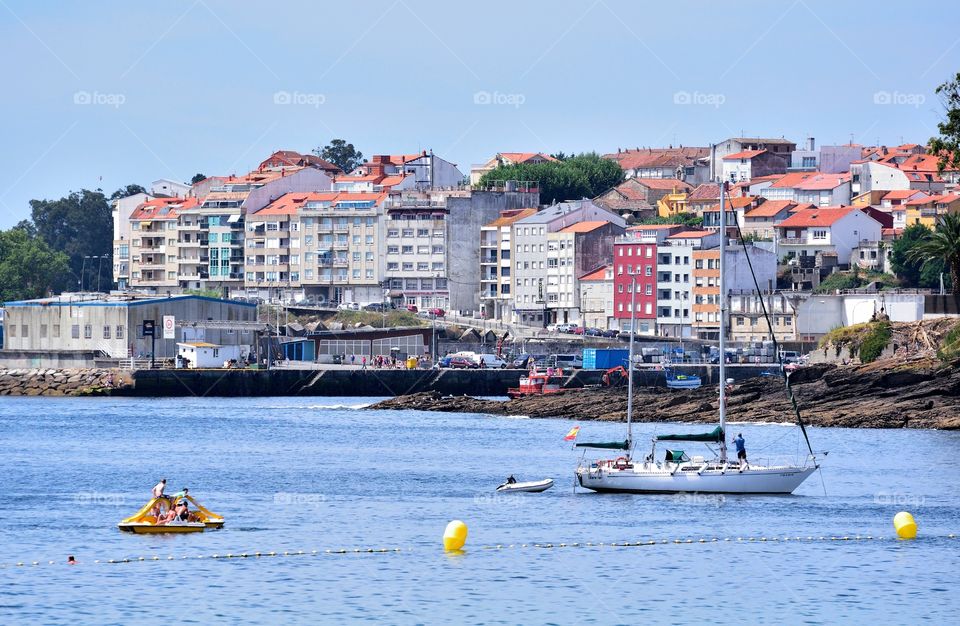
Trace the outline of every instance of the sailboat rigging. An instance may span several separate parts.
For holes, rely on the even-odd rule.
[[[634,343],[636,305],[636,276],[632,278],[631,327],[629,362],[627,416],[627,440],[620,442],[577,443],[576,447],[624,450],[624,454],[614,459],[581,460],[574,473],[581,487],[600,492],[653,493],[676,493],[685,492],[753,494],[790,494],[819,467],[817,455],[813,452],[787,377],[787,391],[810,452],[803,464],[764,465],[731,463],[728,458],[726,436],[726,321],[727,293],[725,287],[726,220],[725,183],[720,184],[720,301],[719,424],[712,431],[704,433],[659,435],[653,438],[650,453],[640,462],[633,458],[634,443],[632,431],[633,399]],[[699,442],[719,446],[713,459],[696,456],[690,457],[683,450],[667,449],[660,461],[656,449],[658,442]]]

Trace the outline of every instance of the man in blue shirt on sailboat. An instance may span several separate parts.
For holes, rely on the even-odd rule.
[[[738,459],[741,471],[748,466],[745,448],[745,441],[741,433],[739,433],[733,442],[736,447]]]

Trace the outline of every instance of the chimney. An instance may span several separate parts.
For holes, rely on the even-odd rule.
[[[814,151],[815,149],[815,138],[813,137],[809,137],[807,141],[808,141],[808,148],[806,148],[810,151]]]

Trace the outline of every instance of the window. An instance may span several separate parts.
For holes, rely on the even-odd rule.
[[[394,238],[399,237],[399,229],[388,229],[387,233],[387,237],[390,238]]]
[[[124,325],[117,325],[115,331],[115,337],[118,339],[123,339],[124,337],[124,333],[125,329]]]
[[[652,276],[652,266],[648,265],[643,269],[645,269],[644,274],[646,276]]]
[[[71,328],[71,337],[74,339],[79,339],[80,335],[80,326],[76,324],[74,324]]]
[[[814,229],[813,232],[813,239],[827,239],[827,231],[824,229]]]
[[[92,338],[92,325],[90,324],[85,324],[84,327],[84,339],[88,339]]]
[[[61,328],[60,324],[54,324],[53,327],[53,337],[58,339],[61,335]]]
[[[103,338],[106,339],[110,339],[111,337],[111,326],[109,325],[104,325],[103,330]]]

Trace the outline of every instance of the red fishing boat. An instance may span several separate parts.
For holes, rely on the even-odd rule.
[[[511,398],[518,398],[523,396],[555,394],[564,392],[566,390],[561,386],[562,380],[562,369],[558,372],[541,372],[533,371],[519,380],[519,387],[515,388],[508,388],[507,395]]]

